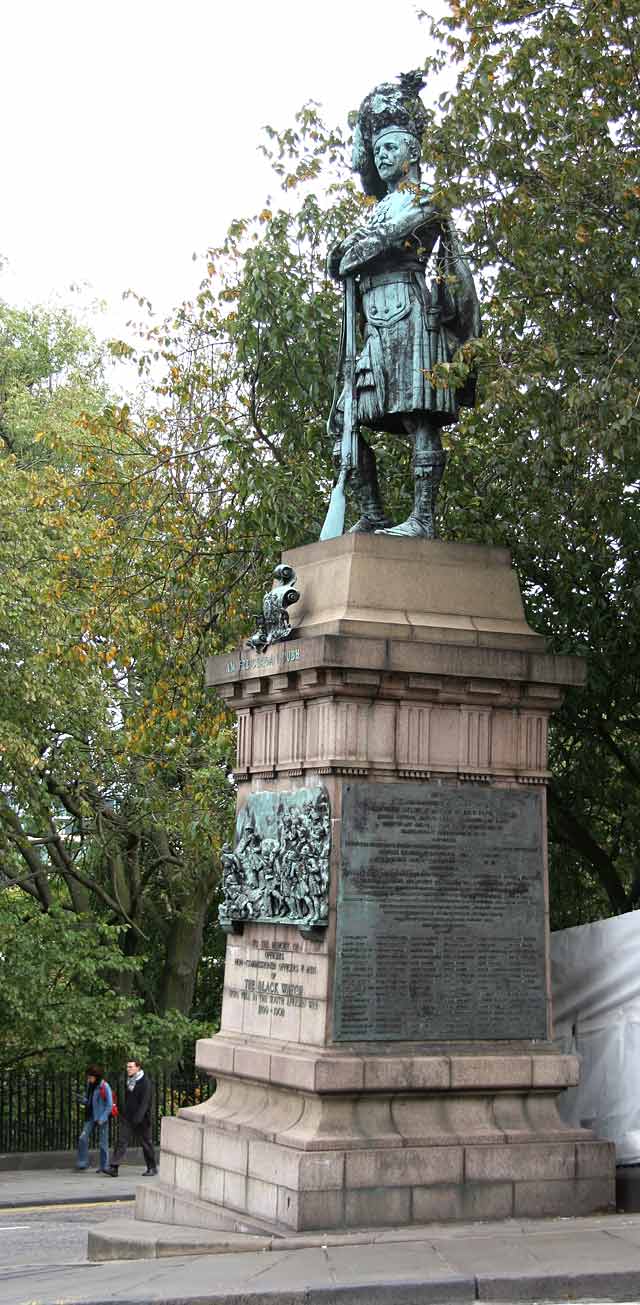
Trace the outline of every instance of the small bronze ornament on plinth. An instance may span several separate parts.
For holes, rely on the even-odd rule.
[[[264,595],[262,612],[257,614],[258,628],[247,641],[247,646],[259,652],[264,652],[272,644],[287,640],[293,632],[290,622],[287,609],[297,603],[301,595],[293,586],[296,578],[295,571],[287,564],[278,564],[274,570],[274,576],[280,583],[274,586]]]
[[[355,495],[361,514],[351,531],[436,538],[435,505],[446,458],[440,431],[457,420],[461,406],[473,406],[475,389],[473,377],[460,389],[434,383],[433,370],[437,364],[451,362],[458,349],[481,332],[479,306],[473,279],[453,222],[435,204],[431,188],[420,180],[421,142],[428,116],[418,94],[424,83],[421,72],[412,72],[376,87],[361,103],[354,138],[353,167],[360,175],[364,191],[378,200],[372,215],[329,252],[328,269],[344,286],[344,313],[333,405],[327,427],[334,440],[334,460],[339,474],[320,538],[324,540],[343,534],[347,484]],[[393,527],[383,505],[374,451],[361,434],[361,426],[410,438],[413,446],[414,505],[408,519]],[[356,341],[356,319],[361,316],[364,332],[359,352]]]

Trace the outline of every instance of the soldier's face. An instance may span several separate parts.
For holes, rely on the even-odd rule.
[[[374,147],[374,162],[380,178],[387,184],[397,182],[407,175],[412,162],[416,162],[416,141],[405,132],[399,130],[387,132],[376,140]]]

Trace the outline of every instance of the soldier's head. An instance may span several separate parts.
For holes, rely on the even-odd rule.
[[[414,135],[402,128],[391,126],[384,129],[375,138],[373,144],[373,157],[377,173],[388,188],[402,180],[410,178],[420,160],[420,143]]]
[[[420,70],[400,75],[397,83],[383,83],[375,87],[364,99],[358,112],[354,131],[353,154],[353,170],[359,172],[364,192],[380,199],[405,176],[415,180],[419,179],[419,163],[422,137],[428,120],[427,112],[418,94],[425,82]]]

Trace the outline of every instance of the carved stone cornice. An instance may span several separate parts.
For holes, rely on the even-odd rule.
[[[547,731],[549,714],[560,706],[565,686],[583,683],[583,664],[576,659],[534,652],[321,634],[264,655],[235,654],[210,660],[208,681],[238,714],[237,778],[268,780],[307,773],[411,778],[442,775],[483,782],[502,778],[540,784],[547,779]]]

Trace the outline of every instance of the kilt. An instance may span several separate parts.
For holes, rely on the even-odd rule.
[[[437,362],[450,362],[459,342],[447,329],[443,321],[443,310],[426,284],[423,269],[397,269],[360,279],[359,286],[365,326],[363,347],[356,361],[356,382],[359,420],[366,426],[395,433],[406,433],[401,417],[425,412],[437,425],[446,425],[456,421],[460,408],[456,392],[453,388],[433,386],[428,374]]]

